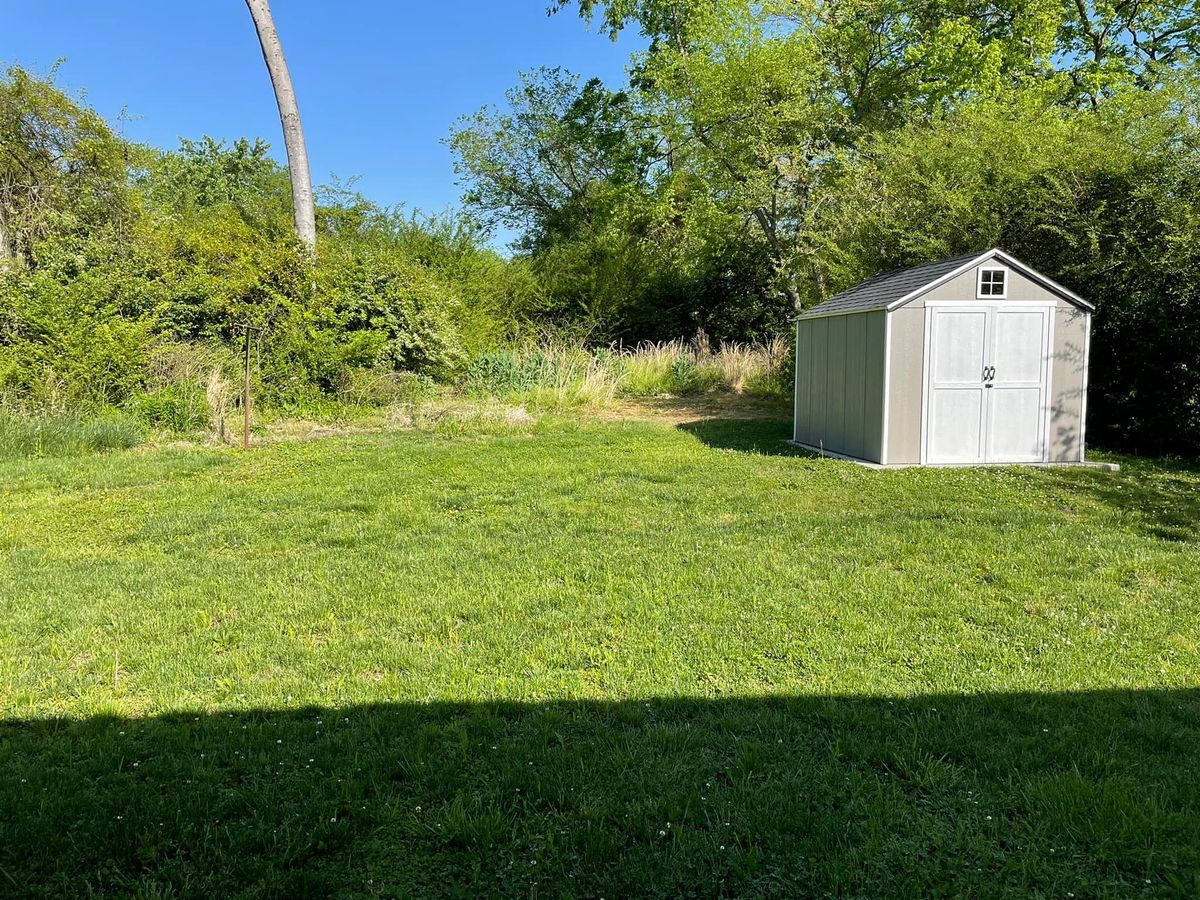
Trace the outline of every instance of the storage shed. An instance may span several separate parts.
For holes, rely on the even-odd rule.
[[[881,465],[963,465],[997,463],[1078,463],[1084,461],[1089,339],[1093,305],[999,249],[880,274],[797,316],[794,442],[832,454]]]

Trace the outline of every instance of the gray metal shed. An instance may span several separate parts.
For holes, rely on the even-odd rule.
[[[797,316],[794,442],[825,452],[882,465],[963,465],[997,463],[1078,463],[1084,461],[1088,355],[1092,304],[998,249],[880,274]]]

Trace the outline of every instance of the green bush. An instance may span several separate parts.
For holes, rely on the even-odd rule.
[[[339,399],[353,405],[378,408],[401,403],[415,404],[433,397],[438,389],[437,383],[430,377],[408,372],[399,372],[377,369],[353,369],[348,372],[345,383],[339,391]]]
[[[622,391],[630,396],[645,397],[669,395],[682,396],[710,391],[722,386],[723,372],[707,354],[684,342],[677,340],[658,344],[648,342],[618,355],[615,362],[622,370]]]
[[[127,410],[143,423],[175,432],[184,433],[201,430],[207,426],[210,418],[208,404],[203,390],[193,383],[178,383],[164,386],[154,390],[136,393],[126,404]]]
[[[670,365],[665,393],[682,396],[708,392],[720,386],[721,380],[721,372],[710,366],[701,365],[694,355],[688,353],[678,356]]]
[[[470,390],[478,393],[502,395],[531,388],[533,367],[522,362],[514,350],[490,350],[479,354],[472,359],[468,365],[464,382]]]

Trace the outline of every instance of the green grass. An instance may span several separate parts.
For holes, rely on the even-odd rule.
[[[1190,896],[1200,888],[1200,472],[1188,466],[1125,460],[1125,471],[1004,469],[883,472],[784,452],[782,423],[699,422],[684,426],[548,423],[520,428],[374,436],[277,445],[254,452],[186,449],[0,463],[0,893],[168,896],[276,895],[763,896]]]
[[[75,456],[109,450],[131,448],[141,443],[145,437],[144,429],[138,422],[114,409],[99,413],[65,412],[46,414],[14,414],[0,411],[0,461],[32,457],[54,457]]]

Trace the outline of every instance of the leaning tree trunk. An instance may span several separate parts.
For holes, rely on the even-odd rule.
[[[290,173],[295,225],[298,237],[310,249],[316,244],[315,206],[311,175],[298,105],[279,37],[274,24],[268,0],[246,0],[256,28],[263,54],[273,85],[281,120]]]

